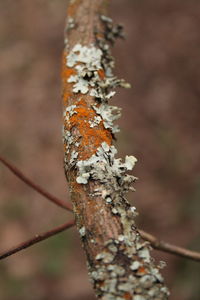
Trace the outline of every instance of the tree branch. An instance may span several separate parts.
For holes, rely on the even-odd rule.
[[[41,187],[33,182],[20,171],[19,169],[9,162],[4,158],[0,156],[0,160],[3,164],[5,166],[21,180],[30,187],[49,200],[55,204],[69,211],[73,210],[72,209],[71,205],[63,201],[52,195]]]
[[[169,294],[159,270],[150,258],[149,244],[142,241],[135,224],[135,208],[130,206],[125,197],[127,192],[132,189],[131,184],[137,179],[130,175],[126,172],[133,169],[136,159],[132,156],[126,156],[125,163],[115,157],[117,151],[113,144],[113,138],[118,129],[112,122],[120,116],[120,108],[109,105],[108,101],[116,93],[112,90],[118,86],[129,87],[127,83],[113,75],[114,60],[111,54],[111,47],[116,37],[122,37],[122,26],[114,25],[112,20],[106,16],[106,4],[110,1],[102,0],[74,0],[69,3],[66,31],[62,78],[63,86],[64,134],[63,138],[64,144],[64,162],[66,177],[69,183],[71,198],[78,228],[87,257],[90,277],[97,297],[102,300],[113,299],[146,299],[151,300],[155,299],[166,300]]]
[[[179,256],[189,259],[191,259],[196,261],[200,261],[200,253],[195,251],[191,251],[191,250],[168,243],[157,238],[151,234],[146,232],[142,230],[138,230],[140,234],[143,239],[149,241],[152,247],[155,249],[162,251]]]
[[[4,252],[0,254],[0,260],[4,259],[18,252],[30,247],[31,246],[42,241],[63,231],[75,225],[74,219],[62,225],[44,233],[38,234],[37,234],[32,238]]]

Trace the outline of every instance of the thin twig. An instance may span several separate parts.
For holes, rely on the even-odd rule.
[[[33,245],[42,241],[63,231],[75,225],[74,219],[62,225],[44,233],[39,234],[35,235],[35,237],[24,242],[4,252],[0,254],[0,260],[7,258],[7,257],[12,255]]]
[[[0,156],[0,160],[4,165],[5,166],[13,172],[18,178],[24,182],[29,186],[42,195],[48,199],[52,202],[61,207],[69,211],[72,211],[72,208],[70,204],[66,203],[63,201],[52,195],[41,187],[33,182],[28,178],[17,168],[12,164],[5,159]]]
[[[161,241],[154,236],[142,230],[138,230],[140,234],[143,239],[149,241],[152,247],[158,250],[189,259],[195,260],[196,261],[200,261],[200,253],[198,252],[193,251],[174,245]],[[71,219],[71,221],[62,225],[51,230],[41,234],[35,235],[35,237],[24,242],[15,247],[0,254],[0,260],[5,259],[5,258],[14,254],[44,240],[61,232],[75,225],[75,221]]]
[[[165,241],[160,240],[154,236],[142,230],[139,230],[139,232],[142,238],[150,242],[151,246],[155,249],[179,256],[197,261],[200,261],[200,253],[198,252],[189,250],[172,244],[164,242]]]

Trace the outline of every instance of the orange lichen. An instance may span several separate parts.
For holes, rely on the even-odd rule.
[[[78,7],[79,7],[80,1],[81,0],[72,0],[74,1],[70,1],[70,3],[68,7],[67,14],[68,16],[73,17],[74,17]]]
[[[67,67],[66,62],[67,53],[65,50],[62,57],[62,68],[61,75],[63,83],[63,102],[64,106],[67,106],[68,104],[69,98],[73,96],[73,93],[71,89],[71,84],[67,82],[67,81],[71,75],[75,75],[76,73],[76,71],[72,68]]]
[[[78,159],[83,160],[90,158],[96,152],[98,147],[100,147],[103,142],[105,142],[109,145],[111,145],[112,139],[112,135],[110,131],[104,127],[103,121],[96,125],[98,126],[91,127],[91,122],[93,122],[98,115],[91,105],[86,102],[88,96],[84,96],[80,101],[80,93],[74,94],[72,87],[72,83],[68,82],[69,77],[76,74],[76,70],[73,68],[69,68],[66,63],[67,51],[64,51],[63,55],[62,64],[62,70],[63,92],[63,100],[64,108],[72,104],[77,106],[74,110],[75,113],[71,116],[68,113],[68,122],[64,117],[64,124],[66,130],[71,132],[72,128],[76,129],[80,136],[78,141],[80,145],[77,150],[79,154]],[[98,70],[98,75],[102,81],[105,77],[105,73],[103,69]]]
[[[141,268],[140,266],[137,273],[139,274],[143,274],[141,275],[146,274],[146,272],[147,272],[145,267],[141,266]]]
[[[84,99],[82,99],[74,104],[78,106],[74,110],[76,113],[69,118],[69,122],[66,121],[66,129],[70,131],[72,128],[76,128],[81,136],[80,143],[78,151],[80,160],[85,160],[91,157],[96,152],[97,148],[101,146],[102,142],[106,142],[109,145],[111,145],[112,137],[111,132],[105,128],[102,120],[98,125],[94,127],[90,127],[90,122],[93,121],[95,116],[97,115],[93,108],[88,105]]]
[[[123,298],[127,300],[131,300],[132,299],[132,295],[131,294],[127,292],[127,293],[124,294]]]
[[[66,66],[66,61],[67,53],[65,50],[62,57],[62,71],[61,73],[62,79],[67,80],[71,75],[75,75],[76,73],[76,71],[72,68],[70,68]]]
[[[97,71],[100,78],[100,79],[104,79],[105,77],[105,73],[103,69],[101,69]]]
[[[96,34],[96,38],[103,39],[104,38],[104,34],[101,32],[97,32]]]
[[[71,75],[75,75],[76,73],[76,71],[74,69],[66,67],[67,68],[63,68],[62,73],[62,78],[64,79],[68,79]]]

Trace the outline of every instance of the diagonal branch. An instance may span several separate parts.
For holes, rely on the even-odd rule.
[[[72,211],[72,209],[71,205],[59,199],[48,192],[38,185],[33,182],[20,171],[19,169],[9,162],[4,158],[0,156],[0,161],[12,172],[21,180],[27,184],[30,187],[48,199],[52,202],[66,210],[71,211]]]
[[[74,219],[62,225],[44,233],[39,234],[35,235],[35,237],[24,242],[4,252],[0,254],[0,260],[4,259],[20,251],[30,247],[31,246],[42,241],[63,231],[75,225]]]
[[[197,261],[200,261],[200,253],[195,251],[192,251],[188,249],[171,244],[164,241],[160,240],[151,234],[146,232],[142,230],[138,230],[140,234],[143,239],[149,241],[152,247],[155,249],[162,251],[179,256]]]

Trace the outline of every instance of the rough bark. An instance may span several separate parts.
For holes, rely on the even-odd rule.
[[[63,56],[63,69],[62,73],[63,87],[64,125],[63,135],[65,159],[65,170],[70,189],[71,198],[78,228],[86,254],[90,278],[93,284],[96,296],[100,299],[132,299],[136,300],[149,299],[168,299],[168,290],[165,286],[161,275],[150,256],[148,243],[142,241],[136,228],[134,219],[136,215],[135,208],[130,206],[125,197],[136,178],[126,173],[132,169],[136,160],[133,156],[127,156],[124,163],[119,159],[115,158],[116,150],[113,145],[113,138],[118,129],[113,125],[113,121],[120,116],[120,109],[107,104],[109,100],[114,94],[113,89],[118,86],[128,86],[124,81],[116,78],[112,73],[114,62],[110,52],[110,46],[116,38],[122,35],[122,28],[113,24],[112,19],[105,17],[107,4],[106,0],[75,0],[70,2],[67,14],[67,23],[65,33],[65,48]]]

